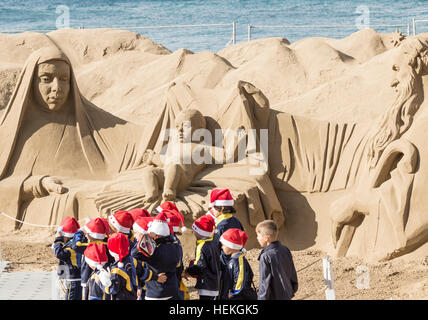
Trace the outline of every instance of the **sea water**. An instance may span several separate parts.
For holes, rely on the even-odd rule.
[[[399,29],[403,34],[407,34],[409,25],[411,34],[413,32],[412,19],[428,19],[428,1],[403,0],[399,1],[383,0],[378,1],[324,0],[164,0],[138,1],[132,0],[124,1],[74,0],[34,0],[30,1],[0,0],[0,32],[10,33],[34,30],[44,32],[61,28],[124,28],[144,35],[174,51],[180,48],[185,48],[195,52],[208,50],[216,52],[231,44],[233,32],[232,23],[236,23],[236,43],[248,41],[248,25],[256,26],[251,29],[251,39],[271,37],[283,37],[293,42],[306,37],[319,37],[342,38],[363,28],[372,28],[381,33],[389,33],[395,31],[395,26],[382,27],[378,25],[399,25]],[[228,24],[224,26],[210,26],[170,28],[137,29],[146,26],[205,25],[207,24]],[[417,26],[417,32],[428,32],[428,22],[419,22]],[[270,28],[266,26],[287,26],[287,28]]]

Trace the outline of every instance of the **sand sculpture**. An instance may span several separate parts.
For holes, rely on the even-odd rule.
[[[249,232],[249,247],[256,244],[253,227],[263,219],[274,219],[281,225],[284,239],[292,249],[314,246],[338,256],[353,254],[366,258],[390,259],[412,251],[428,241],[428,217],[426,213],[424,147],[424,77],[427,73],[427,41],[424,37],[407,39],[398,32],[387,36],[364,31],[343,40],[310,39],[292,44],[285,40],[259,40],[223,50],[220,56],[205,52],[196,55],[183,49],[173,53],[158,45],[145,47],[133,57],[128,51],[141,47],[140,38],[132,38],[123,45],[116,41],[99,55],[90,41],[103,42],[99,35],[93,37],[90,31],[60,30],[37,40],[45,48],[33,52],[26,61],[0,123],[0,141],[4,142],[0,155],[0,209],[18,219],[41,224],[57,224],[64,215],[74,215],[79,219],[104,215],[115,210],[142,207],[152,210],[165,200],[174,200],[189,222],[207,210],[210,190],[215,187],[229,187],[235,197],[238,216]],[[331,111],[328,117],[309,117],[303,112],[289,113],[282,110],[281,98],[301,92],[300,81],[311,90],[296,98],[291,97],[284,106],[290,107],[293,102],[303,110],[306,103],[347,107],[341,95],[336,98],[324,92],[342,90],[352,95],[353,83],[360,81],[356,89],[372,92],[373,84],[361,87],[361,77],[339,78],[346,70],[362,65],[361,70],[379,69],[372,67],[387,60],[394,55],[388,68],[395,70],[391,89],[383,90],[378,108],[382,110],[377,120],[359,121],[363,114],[345,117],[340,123]],[[112,80],[115,75],[98,71],[125,58],[143,64],[138,81],[147,81],[147,89],[135,81],[125,81],[123,88]],[[43,85],[42,70],[53,70],[62,74],[63,93],[50,102]],[[77,66],[80,74],[79,82],[92,101],[100,101],[99,107],[88,101],[79,90],[72,64]],[[112,112],[110,100],[117,102],[122,98],[133,105],[118,107],[119,113]],[[200,156],[183,165],[183,150]],[[367,38],[371,41],[364,50],[356,51],[355,44]],[[276,84],[273,79],[283,75],[295,76],[296,86],[279,77]],[[151,86],[152,65],[161,79]],[[144,104],[159,99],[163,101],[146,111]],[[304,58],[315,50],[317,58],[312,64]],[[260,45],[268,55],[268,62],[256,50]],[[337,87],[321,84],[332,76]],[[87,61],[94,61],[90,72],[85,70]],[[257,82],[264,88],[263,92],[252,83]],[[367,94],[359,105],[371,99]],[[290,73],[276,74],[276,69]],[[318,72],[322,79],[314,78]]]
[[[364,243],[366,252],[377,259],[389,259],[406,253],[427,242],[428,227],[426,223],[426,213],[420,207],[420,202],[413,201],[421,186],[418,182],[423,175],[424,143],[424,133],[419,128],[424,118],[425,110],[419,110],[424,99],[422,77],[428,74],[428,45],[417,39],[403,41],[400,47],[395,62],[392,67],[396,74],[390,85],[396,90],[396,100],[379,119],[377,123],[359,143],[361,154],[353,158],[353,162],[357,163],[358,169],[354,171],[355,180],[348,188],[349,192],[344,196],[334,201],[330,208],[332,219],[332,239],[339,256],[345,255],[350,245],[356,228],[361,225],[365,215],[368,221],[362,226],[366,233],[366,238],[357,240]]]
[[[232,168],[222,164],[218,170],[211,169],[194,178],[206,164],[171,162],[155,166],[154,152],[162,153],[157,148],[168,143],[160,138],[164,131],[158,130],[176,124],[182,128],[178,131],[181,140],[186,139],[182,124],[189,120],[193,132],[199,128],[205,128],[205,119],[200,112],[194,109],[181,110],[180,105],[165,104],[165,111],[149,137],[143,135],[143,130],[136,125],[115,117],[91,104],[80,94],[70,61],[59,48],[49,47],[34,52],[28,59],[2,119],[0,131],[4,147],[1,154],[2,163],[1,196],[0,202],[3,210],[16,216],[19,220],[34,221],[56,224],[66,215],[72,215],[80,219],[109,213],[115,210],[147,206],[153,209],[163,200],[173,200],[185,212],[196,216],[204,213],[207,209],[205,198],[209,197],[209,190],[221,185],[220,178],[227,177],[229,187],[245,191],[236,197],[242,200],[245,192],[250,195],[249,220],[252,226],[264,219],[266,210],[270,219],[274,215],[282,223],[282,211],[274,193],[262,193],[265,209],[261,201],[256,202],[258,188],[269,191],[273,190],[265,171],[259,176],[253,177],[247,172],[251,165],[236,163],[231,164]],[[236,126],[253,125],[248,118],[254,115],[245,113]],[[178,144],[173,135],[172,150]],[[239,85],[239,90],[245,91],[244,86]],[[228,176],[227,170],[235,172]],[[235,170],[238,165],[241,171]],[[189,186],[199,190],[191,190]],[[235,180],[235,185],[229,182]],[[243,112],[238,108],[237,113]]]

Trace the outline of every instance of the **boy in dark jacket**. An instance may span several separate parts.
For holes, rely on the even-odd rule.
[[[114,257],[115,261],[111,266],[111,285],[104,287],[105,293],[111,295],[112,300],[136,300],[137,298],[138,280],[134,260],[129,254],[129,241],[127,236],[122,233],[115,233],[109,237],[108,244],[108,249],[111,255]]]
[[[178,244],[170,234],[170,230],[165,213],[161,212],[154,219],[150,224],[148,231],[151,238],[155,241],[156,247],[152,255],[148,256],[143,254],[139,251],[139,241],[141,240],[141,236],[139,236],[132,250],[131,255],[136,259],[145,262],[157,275],[165,273],[167,280],[163,283],[156,281],[150,281],[146,282],[145,300],[158,300],[177,299],[179,298],[178,294],[177,265],[179,264],[181,255],[181,250]]]
[[[105,268],[109,258],[108,258],[106,246],[104,244],[91,242],[87,247],[84,253],[85,261],[86,264],[91,271],[89,275],[87,286],[88,290],[88,300],[110,300],[110,296],[105,293],[104,287],[111,287],[111,278],[109,272]]]
[[[85,251],[91,242],[92,243],[103,244],[108,252],[107,247],[107,242],[109,233],[109,229],[108,220],[101,218],[96,218],[91,220],[84,226],[75,235],[75,241],[72,247],[75,251],[83,256]],[[87,285],[89,278],[92,274],[92,270],[86,262],[86,259],[82,259],[81,268],[81,275],[82,297],[83,301],[88,299],[88,289]],[[110,266],[114,262],[114,258],[107,253],[108,261],[105,266],[106,267]]]
[[[219,241],[220,238],[224,232],[231,228],[235,228],[244,231],[244,229],[239,219],[234,216],[234,214],[236,211],[233,206],[234,202],[232,195],[228,189],[213,189],[210,195],[210,204],[211,208],[208,215],[214,216],[215,215],[214,219],[216,223],[216,227],[214,235],[213,240],[219,246],[219,252],[221,249],[221,245]]]
[[[242,230],[231,228],[224,232],[220,239],[222,246],[221,262],[222,262],[221,286],[220,299],[225,300],[257,300],[257,295],[252,285],[253,279],[253,272],[248,262],[245,257],[245,251],[244,247],[248,238],[247,234]]]
[[[81,283],[81,273],[80,269],[82,256],[74,250],[72,248],[75,241],[74,236],[80,227],[76,219],[71,217],[66,217],[57,230],[56,237],[52,246],[55,255],[59,260],[58,269],[57,271],[59,276],[65,287],[65,300],[81,300],[82,296]]]
[[[133,256],[136,269],[139,284],[138,285],[138,300],[142,300],[145,298],[146,286],[146,282],[152,281],[156,281],[163,284],[166,280],[166,276],[164,273],[158,274],[148,267],[146,263],[134,257]],[[140,239],[142,235],[148,235],[148,225],[153,221],[154,217],[142,217],[137,219],[134,223],[133,227],[133,231],[136,239]]]
[[[213,232],[215,225],[215,223],[212,217],[205,215],[193,222],[192,229],[197,240],[196,243],[196,257],[192,265],[186,268],[184,272],[185,277],[190,276],[197,277],[197,281],[195,287],[198,291],[200,300],[213,300],[219,295],[220,265],[220,253],[217,246],[213,241]]]
[[[298,289],[298,282],[297,275],[290,250],[285,246],[280,243],[277,239],[278,233],[278,228],[276,224],[273,220],[265,220],[257,225],[256,230],[258,243],[264,248],[261,252],[258,258],[259,262],[259,270],[260,278],[258,296],[258,300],[289,300],[293,298]]]

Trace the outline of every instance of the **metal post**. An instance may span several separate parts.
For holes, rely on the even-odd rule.
[[[252,26],[250,25],[248,25],[248,42],[251,41],[251,30]]]
[[[408,23],[407,26],[407,35],[410,36],[410,23]]]
[[[233,32],[232,39],[232,43],[235,44],[236,44],[236,23],[237,22],[233,21],[232,26]]]
[[[415,37],[416,33],[416,21],[414,17],[413,19],[413,34]]]
[[[327,259],[323,259],[323,263],[324,283],[327,287],[325,291],[326,299],[327,300],[336,300],[333,277],[332,266],[332,259],[330,258],[325,258]]]

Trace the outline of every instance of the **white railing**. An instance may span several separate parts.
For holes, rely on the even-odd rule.
[[[232,26],[232,35],[231,39],[227,42],[226,46],[232,44],[236,44],[236,22],[231,23],[219,24],[203,24],[181,25],[169,25],[147,26],[126,26],[116,27],[112,26],[108,27],[95,27],[98,28],[106,28],[131,30],[159,29],[163,29],[184,28],[198,28],[215,27],[219,27]],[[35,32],[41,32],[41,33],[53,31],[58,29],[46,29],[44,30],[4,30],[0,32],[5,33],[19,33],[28,31]],[[84,29],[86,28],[81,26],[79,29]],[[91,27],[85,27],[88,28],[93,28]]]
[[[417,34],[416,29],[417,22],[418,23],[423,22],[427,23],[425,22],[428,22],[428,19],[417,19],[413,18],[412,20],[413,30],[413,35],[416,35]]]
[[[354,25],[251,25],[249,24],[247,28],[248,32],[248,41],[251,41],[252,29],[257,29],[255,28],[262,29],[321,29],[319,28],[325,29],[329,28],[340,29],[354,29],[357,27]],[[406,24],[395,24],[373,25],[368,26],[371,28],[407,28],[407,34],[410,35],[410,23]],[[421,19],[417,21],[422,21]]]
[[[147,26],[132,26],[110,27],[95,27],[98,28],[112,28],[114,29],[137,30],[153,29],[194,28],[219,27],[232,26],[232,36],[225,46],[232,44],[236,44],[236,22],[231,23],[217,24],[201,24],[179,25],[169,25]],[[252,30],[255,29],[353,29],[357,28],[356,25],[284,25],[255,25],[247,24],[247,38],[250,42],[252,38]],[[412,26],[413,35],[417,35],[417,23],[424,23],[428,22],[428,19],[419,19],[413,18],[412,23],[402,24],[389,24],[369,25],[370,28],[402,28],[407,30],[407,35],[411,35],[411,24]],[[17,33],[29,31],[32,32],[50,32],[58,29],[48,29],[44,30],[3,30],[2,33]],[[83,27],[78,27],[81,29],[86,29]],[[93,27],[85,27],[87,28],[91,28]]]

